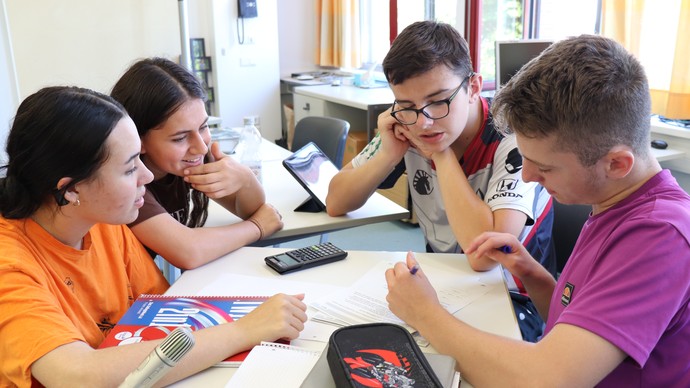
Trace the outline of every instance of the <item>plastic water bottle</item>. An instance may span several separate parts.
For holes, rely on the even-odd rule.
[[[241,140],[243,144],[243,150],[241,158],[241,163],[250,168],[255,175],[256,175],[260,182],[262,181],[262,165],[260,151],[262,137],[259,131],[254,124],[254,117],[244,117],[244,127],[241,136]]]

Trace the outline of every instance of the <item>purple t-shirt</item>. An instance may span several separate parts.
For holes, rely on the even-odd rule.
[[[624,387],[641,386],[690,387],[690,196],[681,189],[667,169],[652,178],[630,196],[604,212],[589,218],[557,283],[551,302],[546,328],[546,334],[557,324],[566,323],[583,328],[605,339],[629,355],[622,363],[600,382],[601,386]]]

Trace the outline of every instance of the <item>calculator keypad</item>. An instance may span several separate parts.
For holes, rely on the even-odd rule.
[[[319,245],[314,245],[292,251],[286,252],[288,255],[298,261],[306,262],[318,259],[325,256],[337,255],[343,252],[340,248],[335,247],[332,243],[327,243]]]

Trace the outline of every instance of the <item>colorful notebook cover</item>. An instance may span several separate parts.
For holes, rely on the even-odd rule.
[[[164,338],[178,326],[188,326],[192,331],[216,325],[234,321],[246,315],[269,298],[265,296],[177,296],[142,294],[132,305],[109,333],[99,347],[119,346],[142,341]],[[249,353],[248,350],[232,356],[219,363],[218,366],[239,366]]]

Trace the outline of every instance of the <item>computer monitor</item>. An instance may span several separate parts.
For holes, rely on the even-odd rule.
[[[496,84],[495,85],[497,92],[501,86],[506,84],[510,78],[520,70],[525,64],[538,55],[545,49],[553,43],[553,40],[524,39],[526,40],[517,40],[495,41]]]

